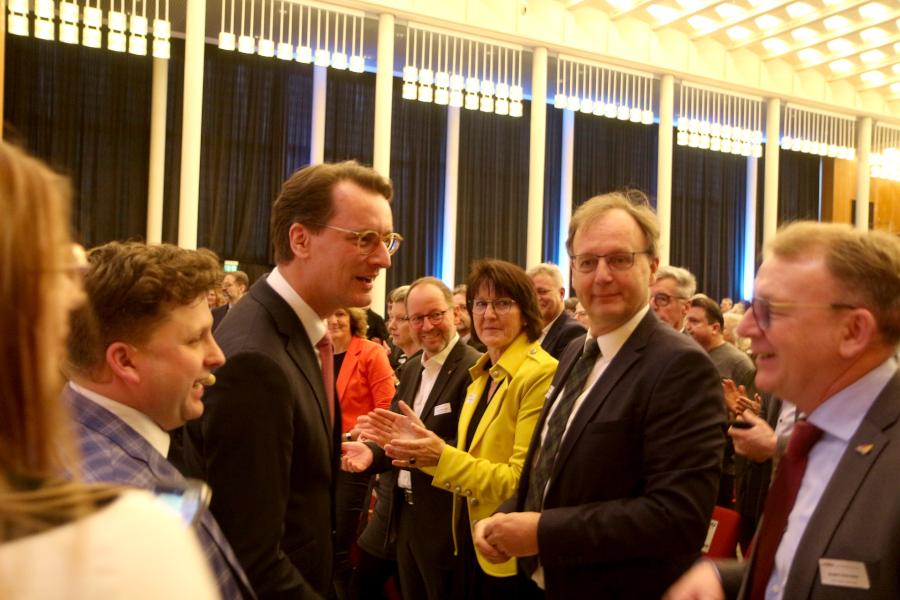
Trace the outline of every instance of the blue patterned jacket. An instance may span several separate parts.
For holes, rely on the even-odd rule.
[[[115,482],[153,491],[159,486],[179,488],[185,485],[184,477],[146,440],[116,415],[67,387],[63,395],[71,408],[77,426],[82,456],[82,477],[88,482]],[[256,598],[244,572],[210,511],[204,511],[196,529],[199,540],[216,578],[223,600]]]

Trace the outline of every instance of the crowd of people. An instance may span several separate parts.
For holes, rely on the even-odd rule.
[[[35,159],[0,142],[0,326],[5,332],[0,359],[0,598],[335,598],[474,599],[899,597],[900,584],[900,494],[892,480],[900,468],[900,238],[889,233],[811,222],[789,224],[767,243],[750,303],[707,298],[687,269],[660,264],[659,223],[645,196],[611,192],[584,201],[572,216],[567,241],[572,282],[552,263],[527,269],[492,257],[473,262],[465,284],[454,289],[427,275],[389,293],[386,325],[370,309],[375,280],[404,241],[393,229],[390,180],[352,161],[303,167],[286,181],[270,212],[276,267],[252,284],[242,271],[224,273],[212,251],[115,241],[84,251],[69,234],[69,184]],[[736,512],[740,541],[727,558],[705,555],[716,532],[714,510]]]

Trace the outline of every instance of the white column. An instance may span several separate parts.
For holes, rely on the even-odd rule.
[[[381,14],[379,18],[377,56],[377,66],[375,88],[375,102],[373,168],[385,177],[390,177],[391,143],[391,123],[393,71],[394,29],[394,16],[390,14]],[[374,281],[372,310],[384,316],[386,289],[386,274],[383,270]]]
[[[857,175],[855,223],[857,229],[868,230],[869,226],[870,165],[870,154],[872,139],[872,131],[873,125],[871,117],[860,117],[857,122],[857,148],[856,153]]]
[[[740,299],[751,299],[754,280],[756,259],[755,252],[757,195],[758,187],[757,183],[758,177],[758,158],[752,156],[747,158],[747,193],[745,213],[745,224],[743,256],[743,264],[741,276],[741,282]]]
[[[780,138],[780,109],[781,101],[777,98],[770,98],[767,103],[766,120],[765,166],[764,183],[764,206],[763,229],[763,244],[767,242],[776,234],[778,225],[778,197]]]
[[[180,246],[193,249],[197,247],[201,133],[202,119],[206,0],[192,0],[187,6],[185,46],[182,141],[178,242]]]
[[[159,244],[162,240],[164,197],[165,154],[167,106],[168,71],[169,59],[153,58],[151,106],[149,171],[146,240],[150,244]]]
[[[674,100],[674,76],[666,74],[661,76],[660,87],[660,98],[658,138],[657,196],[657,215],[660,225],[659,259],[661,265],[668,265],[670,260],[672,184]]]
[[[547,48],[534,48],[532,62],[532,90],[530,136],[528,200],[526,247],[526,267],[535,266],[541,262],[543,231],[544,184],[546,122],[547,66]]]
[[[445,165],[444,204],[444,224],[442,236],[443,241],[441,278],[451,289],[456,285],[455,278],[457,222],[457,203],[459,157],[460,117],[460,109],[456,107],[448,107],[447,118],[447,135]]]
[[[2,125],[3,121],[4,109],[5,77],[5,52],[6,24],[8,17],[6,0],[0,0],[0,140],[3,140],[3,129]]]
[[[319,164],[324,162],[325,113],[326,106],[327,76],[326,67],[313,66],[313,90],[311,124],[310,157],[310,164]]]
[[[574,125],[575,115],[574,111],[566,109],[563,112],[561,143],[560,205],[559,210],[559,241],[558,262],[565,286],[568,293],[570,278],[570,263],[566,246],[566,240],[572,213],[573,197],[574,143]]]

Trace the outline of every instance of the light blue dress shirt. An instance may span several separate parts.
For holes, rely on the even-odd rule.
[[[829,398],[809,415],[808,421],[823,431],[823,436],[810,452],[806,470],[794,505],[788,519],[787,527],[776,552],[773,571],[768,583],[765,596],[767,600],[781,600],[792,562],[810,520],[837,466],[848,447],[849,442],[877,397],[893,376],[898,367],[898,361],[893,356],[849,386]]]

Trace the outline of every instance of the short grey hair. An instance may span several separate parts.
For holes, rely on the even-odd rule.
[[[526,275],[532,279],[536,276],[541,274],[546,275],[551,278],[556,289],[564,288],[562,274],[558,266],[552,263],[541,263],[527,270]]]
[[[696,294],[696,278],[691,272],[684,268],[675,266],[663,266],[658,269],[656,273],[656,281],[667,279],[671,279],[675,281],[679,295],[686,299],[690,299]]]

